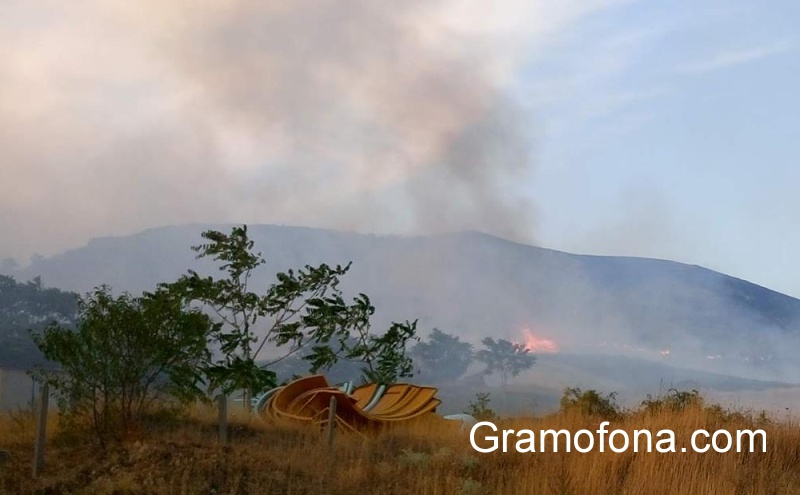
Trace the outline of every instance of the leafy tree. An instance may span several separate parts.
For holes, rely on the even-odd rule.
[[[536,359],[524,345],[519,343],[514,343],[504,339],[499,339],[496,341],[492,338],[487,337],[481,341],[486,348],[481,350],[476,354],[477,359],[485,363],[487,367],[485,371],[488,374],[499,373],[503,389],[506,388],[509,376],[513,377],[518,375],[522,371],[528,369],[535,363]]]
[[[388,330],[383,335],[371,335],[368,328],[356,327],[358,344],[352,347],[343,347],[341,355],[350,360],[356,359],[366,363],[362,368],[364,381],[388,384],[395,382],[399,378],[413,376],[413,359],[406,355],[407,342],[416,339],[416,321],[401,323],[393,322]]]
[[[276,384],[274,365],[303,349],[310,350],[303,357],[308,363],[312,372],[330,367],[341,358],[365,362],[364,374],[379,381],[392,381],[399,377],[411,375],[411,360],[405,354],[406,342],[415,338],[416,322],[394,323],[386,333],[378,336],[371,333],[369,320],[375,310],[367,296],[361,293],[349,304],[345,303],[339,285],[339,278],[347,273],[351,265],[331,267],[326,264],[278,273],[277,280],[262,293],[252,290],[251,283],[254,272],[266,262],[260,252],[254,252],[254,245],[245,226],[233,228],[230,235],[211,230],[202,234],[207,243],[193,247],[199,258],[211,257],[225,274],[222,278],[204,277],[191,270],[176,282],[164,285],[209,308],[222,324],[209,336],[218,349],[218,358],[205,370],[212,389],[220,388],[227,393],[237,390],[245,390],[245,407],[250,408],[251,395]],[[258,363],[259,356],[268,343],[273,349],[284,348],[283,355],[271,361]]]
[[[104,443],[110,437],[130,430],[157,399],[173,398],[183,402],[203,395],[202,380],[197,371],[210,358],[206,338],[215,324],[203,312],[187,308],[185,299],[163,290],[137,297],[126,294],[115,297],[107,286],[102,286],[80,301],[77,329],[67,328],[54,321],[42,332],[32,332],[33,340],[46,357],[59,368],[39,369],[38,374],[52,386],[57,395],[59,407],[67,419],[80,418],[88,414],[98,439]]]
[[[30,369],[35,365],[44,363],[44,357],[31,340],[28,332],[31,328],[41,330],[51,321],[55,321],[64,326],[74,325],[77,314],[79,295],[52,288],[44,288],[40,279],[24,283],[17,282],[14,278],[0,275],[0,340],[3,344],[0,348],[0,366]]]
[[[276,373],[276,377],[278,383],[285,383],[302,376],[308,373],[310,367],[308,358],[312,352],[310,347],[306,347],[291,355],[271,365],[270,369]],[[357,380],[364,375],[362,370],[366,363],[359,361],[340,358],[336,363],[325,369],[326,377],[333,383],[340,383],[352,380]]]
[[[411,358],[405,355],[406,341],[412,339],[416,328],[415,323],[395,324],[384,335],[376,336],[368,333],[348,336],[341,342],[331,342],[316,349],[311,346],[300,348],[297,353],[270,365],[271,369],[283,380],[303,375],[310,370],[325,369],[327,377],[335,382],[343,382],[360,378],[363,383],[374,382],[386,384],[396,382],[398,378],[411,376],[413,369]],[[322,356],[333,355],[335,360],[319,368],[314,367],[315,352]]]
[[[420,369],[420,375],[424,379],[436,382],[454,381],[461,377],[466,371],[473,359],[473,347],[470,343],[461,341],[458,336],[448,334],[434,327],[427,341],[420,342],[412,349],[412,354]]]

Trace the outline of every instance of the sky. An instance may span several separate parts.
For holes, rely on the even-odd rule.
[[[35,252],[46,256],[83,245],[93,237],[130,234],[154,226],[203,222],[272,223],[380,233],[421,234],[473,229],[528,243],[580,253],[658,257],[706,266],[799,297],[800,279],[793,274],[800,245],[800,196],[795,191],[800,179],[800,100],[795,93],[800,84],[800,5],[789,0],[668,2],[605,0],[521,1],[438,0],[390,2],[344,0],[171,2],[104,0],[70,2],[9,0],[0,19],[0,230],[0,258],[13,257],[24,264]]]

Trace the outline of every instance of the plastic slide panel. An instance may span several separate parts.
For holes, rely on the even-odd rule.
[[[375,406],[369,410],[370,414],[377,415],[390,410],[397,402],[401,401],[406,394],[412,389],[408,384],[397,384],[388,387],[386,391]]]
[[[355,388],[350,394],[356,401],[357,405],[363,409],[368,405],[378,388],[378,385],[375,383],[372,383]]]
[[[381,419],[393,419],[407,417],[427,408],[428,404],[433,401],[438,390],[430,387],[417,389],[414,393],[407,394],[407,398],[396,405],[395,407],[383,414],[374,414],[375,417]]]
[[[435,413],[437,407],[441,404],[441,400],[437,399],[433,399],[427,403],[424,407],[411,414],[399,417],[386,417],[378,418],[378,421],[385,423],[390,423],[403,421],[407,421],[411,419],[419,417],[423,415],[431,413]]]
[[[286,417],[292,419],[300,419],[307,420],[307,418],[291,415],[288,411],[288,407],[295,398],[305,392],[311,390],[331,387],[323,375],[314,375],[307,377],[301,378],[285,386],[273,396],[269,403],[269,409],[273,416],[277,418]]]
[[[265,414],[276,419],[284,418],[322,425],[327,423],[331,396],[337,398],[336,421],[346,430],[357,432],[415,418],[435,411],[441,401],[435,398],[438,389],[407,384],[396,384],[389,387],[370,385],[358,387],[351,395],[337,387],[331,387],[323,375],[315,375],[299,379],[283,387],[270,391],[271,396],[266,398]],[[360,406],[366,402],[375,403],[374,412],[367,412]]]
[[[375,393],[373,397],[368,404],[363,409],[368,412],[372,410],[378,402],[383,396],[383,395],[386,390],[386,385],[380,385]]]

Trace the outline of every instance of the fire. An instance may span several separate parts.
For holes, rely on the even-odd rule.
[[[530,329],[523,329],[523,335],[525,348],[534,353],[557,353],[560,349],[554,340],[538,337],[532,333]]]

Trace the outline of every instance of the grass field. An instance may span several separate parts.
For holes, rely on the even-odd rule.
[[[638,411],[626,413],[612,421],[610,429],[672,429],[676,434],[677,453],[592,452],[501,453],[479,454],[471,448],[468,435],[452,422],[428,420],[406,425],[367,438],[341,434],[336,437],[333,451],[329,451],[323,435],[317,430],[272,424],[232,413],[230,446],[218,445],[213,410],[198,408],[183,419],[156,421],[131,434],[125,442],[101,450],[89,437],[59,428],[56,418],[50,420],[46,470],[36,481],[30,478],[34,426],[33,415],[21,412],[4,417],[0,423],[0,448],[10,451],[11,457],[0,469],[0,492],[10,494],[339,494],[389,494],[474,495],[490,493],[529,494],[751,494],[800,493],[800,430],[795,423],[771,421],[759,415],[731,414],[714,407],[691,406],[681,410]],[[680,453],[681,446],[687,446],[692,432],[699,427],[710,431],[763,428],[767,435],[767,453]],[[545,417],[496,419],[499,427],[538,429],[595,430],[602,419],[567,410]]]

